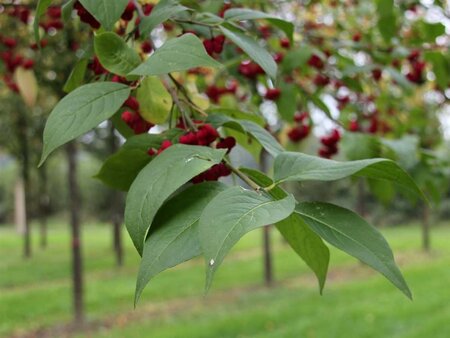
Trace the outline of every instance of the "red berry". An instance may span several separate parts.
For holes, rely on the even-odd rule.
[[[129,98],[124,102],[123,106],[126,106],[134,110],[134,111],[138,111],[140,107],[139,101],[133,96],[129,96]]]
[[[22,68],[29,69],[33,68],[34,64],[34,60],[30,59],[26,60],[25,60],[22,65],[24,67]]]
[[[382,74],[382,70],[379,68],[377,68],[372,70],[372,75],[375,81],[379,81],[381,78]]]
[[[130,21],[133,17],[135,9],[135,5],[134,5],[133,1],[129,1],[129,2],[122,15],[121,18],[122,19],[126,21]]]
[[[330,79],[326,76],[321,74],[317,74],[314,79],[313,81],[316,86],[323,87],[329,84],[330,83]]]
[[[295,143],[300,141],[307,137],[309,135],[310,131],[310,127],[307,125],[300,125],[293,128],[288,132],[288,136],[291,141]]]
[[[146,16],[150,15],[154,7],[154,5],[152,4],[147,4],[143,5],[143,11]]]
[[[359,42],[361,40],[361,36],[362,37],[360,32],[358,32],[354,34],[352,38],[353,41],[355,42]]]
[[[149,54],[152,50],[152,46],[150,42],[151,41],[146,41],[141,44],[141,48],[144,53]]]
[[[280,97],[281,94],[281,90],[277,88],[268,88],[266,92],[265,97],[267,100],[271,100],[275,101],[276,100]]]
[[[4,37],[2,43],[8,48],[12,49],[16,47],[17,45],[17,40],[11,37]]]
[[[310,58],[308,62],[308,66],[309,65],[319,70],[324,68],[324,63],[320,57],[315,54],[313,54]]]
[[[350,121],[348,129],[352,132],[356,132],[360,130],[360,128],[359,124],[357,120],[353,120],[351,121]]]
[[[280,40],[280,45],[282,48],[289,49],[291,45],[290,42],[291,41],[287,38],[283,38],[281,39]]]
[[[179,143],[183,144],[194,145],[198,145],[198,140],[196,134],[193,132],[188,132],[188,133],[181,136],[180,135],[179,142]]]
[[[218,54],[222,53],[225,40],[225,36],[223,35],[217,35],[213,40],[213,46],[214,52]]]
[[[205,40],[204,39],[203,44],[207,53],[212,56],[213,54],[215,49],[213,40],[212,39],[210,40]]]
[[[48,8],[47,13],[48,16],[54,19],[59,19],[61,18],[61,14],[62,12],[61,7],[57,6],[52,6]]]
[[[171,146],[172,146],[172,142],[169,140],[164,140],[161,145],[157,153],[159,154]]]
[[[231,137],[227,137],[224,139],[222,139],[217,143],[216,148],[221,149],[228,149],[227,152],[228,153],[235,147],[236,143],[236,142],[235,138],[230,136]]]

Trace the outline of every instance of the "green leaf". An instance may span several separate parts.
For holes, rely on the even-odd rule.
[[[65,84],[63,89],[65,93],[69,93],[76,89],[77,88],[83,83],[88,64],[89,60],[87,58],[83,58],[78,61],[74,67]]]
[[[345,155],[348,160],[358,160],[377,157],[380,156],[380,143],[376,137],[364,133],[350,132],[346,132],[343,137],[340,145]]]
[[[188,10],[188,8],[179,4],[179,1],[173,0],[160,0],[157,4],[153,9],[149,16],[143,18],[139,26],[140,31],[142,36],[146,36],[151,33],[152,30],[159,25],[177,14],[184,11]]]
[[[108,30],[112,30],[115,24],[119,19],[125,10],[129,0],[113,0],[115,1],[107,0],[79,0],[83,7],[99,21],[104,29]]]
[[[141,60],[137,52],[128,46],[126,42],[119,36],[115,33],[111,32],[104,32],[106,33],[97,34],[94,39],[94,46],[95,52],[100,62],[104,68],[113,73],[121,76],[125,76],[140,64]]]
[[[377,0],[378,21],[377,26],[383,38],[386,42],[390,42],[392,38],[397,32],[397,23],[396,16],[394,10],[394,0]]]
[[[45,14],[52,1],[53,0],[38,0],[38,2],[36,8],[34,20],[33,25],[34,35],[36,42],[40,49],[40,40],[39,23],[40,17]]]
[[[281,66],[284,72],[288,73],[299,67],[301,67],[307,63],[313,53],[312,48],[308,45],[302,45],[301,47],[294,49],[289,50],[286,54],[282,62]]]
[[[146,120],[154,124],[161,124],[165,122],[169,116],[172,105],[172,98],[159,78],[154,76],[149,76],[142,81],[140,86],[137,90],[137,98],[140,104],[140,115]]]
[[[295,113],[297,109],[297,101],[298,91],[297,86],[290,83],[280,83],[281,96],[276,102],[279,114],[285,121],[292,122],[294,118]]]
[[[153,222],[151,230],[145,242],[139,271],[137,279],[135,298],[135,304],[137,303],[143,290],[150,280],[159,273],[163,271],[200,255],[201,251],[197,230],[198,222],[203,211],[207,204],[219,193],[225,190],[227,186],[219,182],[207,182],[199,184],[193,185],[167,201],[158,212]]]
[[[180,144],[176,144],[165,150],[147,165],[139,174],[133,183],[130,189],[127,197],[125,213],[125,222],[129,233],[138,252],[142,255],[143,244],[156,213],[166,199],[179,188],[191,179],[216,164],[220,163],[225,154],[224,150],[213,149],[208,147],[190,146]]]
[[[294,26],[292,23],[269,14],[259,11],[246,8],[234,8],[227,10],[224,14],[224,20],[235,21],[254,20],[261,19],[265,19],[275,26],[282,30],[292,43],[293,40]]]
[[[55,107],[48,118],[44,131],[44,147],[40,163],[40,166],[54,149],[74,139],[94,128],[100,123],[114,115],[128,97],[130,93],[130,89],[127,85],[110,82],[97,82],[99,83],[88,84],[78,88],[62,99]]]
[[[185,34],[177,38],[171,39],[166,42],[158,49],[143,63],[131,72],[132,75],[160,75],[175,72],[179,72],[198,67],[219,67],[223,66],[208,55],[200,39],[193,34],[189,33],[190,34]]]
[[[392,67],[386,67],[385,69],[396,83],[408,92],[412,91],[413,86],[410,81],[408,81],[404,75],[396,69]]]
[[[388,148],[391,156],[385,156],[394,160],[398,163],[404,168],[409,170],[415,167],[419,161],[419,140],[418,136],[412,135],[406,135],[401,138],[397,139],[390,139],[380,138],[381,144]]]
[[[323,242],[321,238],[314,232],[310,228],[296,212],[287,218],[275,224],[277,229],[286,240],[291,247],[299,256],[311,269],[315,274],[319,283],[319,289],[322,294],[325,283],[329,264],[330,254],[328,247]],[[260,186],[266,188],[273,185],[273,181],[268,177],[262,173],[253,169],[241,168],[241,171],[247,175],[256,183]],[[280,187],[276,186],[269,190],[269,194],[273,197],[278,200],[285,198],[288,194]]]
[[[328,203],[312,202],[299,203],[295,210],[307,224],[319,235],[332,245],[367,264],[384,275],[385,277],[408,297],[412,299],[412,295],[400,271],[396,265],[394,259],[392,252],[388,244],[381,234],[372,226],[359,216],[351,211]]]
[[[444,90],[448,87],[450,80],[449,76],[450,72],[450,64],[445,57],[443,53],[437,51],[433,52],[430,51],[425,53],[425,59],[431,63],[433,67],[433,72],[436,77],[436,82],[439,87]]]
[[[258,42],[247,36],[239,32],[235,32],[228,29],[220,25],[220,28],[225,36],[232,41],[253,59],[256,63],[260,65],[265,72],[273,79],[275,79],[277,74],[277,66],[271,54],[265,49],[260,46]]]
[[[99,172],[95,177],[102,181],[106,185],[112,188],[124,191],[128,191],[132,183],[140,171],[151,161],[151,157],[145,152],[134,149],[130,149],[128,150],[122,150],[110,156],[103,164]],[[149,146],[150,149],[153,146]]]
[[[277,141],[269,132],[259,125],[251,121],[247,120],[240,120],[234,119],[228,116],[216,114],[211,114],[213,115],[209,115],[207,121],[217,127],[223,126],[241,132],[249,134],[263,146],[266,151],[274,157],[284,151],[283,147]]]
[[[295,198],[291,195],[279,201],[275,201],[269,196],[234,186],[218,194],[206,207],[201,216],[198,227],[200,242],[206,261],[207,270],[206,275],[206,291],[210,288],[214,274],[226,255],[242,236],[254,229],[277,222],[289,216],[293,211],[295,207]]]
[[[163,140],[169,140],[173,142],[185,131],[175,128],[167,131],[161,134],[145,134],[130,136],[120,150],[106,159],[99,172],[95,177],[112,188],[124,191],[128,191],[131,185],[139,173],[153,158],[147,154],[150,148],[159,149]]]
[[[354,161],[342,162],[321,158],[297,152],[283,152],[275,158],[274,169],[274,178],[277,185],[286,181],[307,181],[311,180],[326,181],[331,181],[341,179],[352,175],[394,182],[398,186],[415,195],[424,198],[423,194],[409,175],[393,161],[379,158]]]
[[[70,0],[68,1],[62,5],[62,14],[61,16],[64,22],[68,22],[71,18],[71,16],[73,11],[74,3],[77,1],[75,0]]]

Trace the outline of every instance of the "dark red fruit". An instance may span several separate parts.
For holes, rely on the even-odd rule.
[[[281,94],[281,90],[277,88],[268,88],[266,92],[265,97],[267,100],[271,100],[275,101],[276,100],[280,97]]]

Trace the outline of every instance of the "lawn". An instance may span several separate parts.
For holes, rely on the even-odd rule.
[[[414,302],[410,301],[384,279],[353,259],[333,249],[329,279],[323,296],[319,296],[313,275],[302,262],[278,237],[274,236],[276,285],[270,290],[262,286],[262,267],[260,251],[261,231],[256,231],[248,235],[238,244],[217,274],[212,290],[207,297],[203,296],[204,277],[202,260],[198,259],[164,273],[153,280],[144,292],[136,311],[132,307],[138,257],[126,235],[126,264],[120,268],[115,267],[111,246],[111,232],[109,226],[87,224],[84,229],[84,248],[86,279],[86,309],[89,321],[86,331],[73,335],[77,337],[194,337],[338,337],[450,337],[450,225],[437,227],[433,231],[433,251],[429,254],[420,253],[420,230],[416,225],[383,230],[394,251],[414,294]],[[35,256],[27,262],[22,259],[20,238],[11,230],[0,228],[0,337],[19,336],[40,332],[49,336],[61,337],[70,332],[67,324],[71,319],[70,284],[70,259],[68,230],[63,224],[53,224],[50,229],[48,250],[35,249]],[[38,242],[37,235],[34,239],[37,248]]]

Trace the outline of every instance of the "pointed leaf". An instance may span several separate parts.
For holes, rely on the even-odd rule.
[[[172,129],[162,134],[146,134],[136,135],[129,138],[119,151],[107,158],[103,164],[99,172],[95,177],[112,188],[124,191],[128,191],[131,185],[139,173],[153,158],[147,153],[150,148],[158,149],[164,140],[168,140],[172,141],[177,138],[183,131],[179,129]]]
[[[95,36],[94,41],[94,46],[95,52],[100,62],[104,68],[113,73],[121,76],[125,76],[140,64],[141,60],[137,52],[128,46],[126,42],[119,36],[115,33],[111,32],[105,32]]]
[[[189,33],[176,38],[171,39],[166,42],[158,49],[143,63],[130,73],[132,75],[160,75],[175,72],[183,71],[198,67],[219,67],[223,66],[208,55],[200,39],[193,34]]]
[[[260,143],[269,154],[275,157],[284,151],[283,147],[279,144],[277,140],[265,129],[258,124],[254,122],[249,120],[235,119],[231,117],[219,114],[210,114],[207,120],[212,124],[217,127],[222,126],[241,132],[247,133],[249,134]]]
[[[321,238],[303,221],[298,214],[294,213],[287,218],[275,224],[277,229],[286,240],[291,247],[310,268],[315,274],[318,280],[320,293],[322,293],[325,283],[327,275],[330,257],[330,253],[328,248],[323,242]],[[273,185],[273,181],[263,173],[253,169],[241,168],[241,171],[247,175],[256,183],[262,187],[266,188]],[[269,190],[269,194],[277,200],[284,198],[289,195],[281,188],[277,186]]]
[[[146,36],[151,33],[152,30],[159,25],[177,14],[184,11],[188,10],[188,8],[179,4],[179,1],[173,0],[160,0],[157,4],[153,9],[149,16],[145,17],[141,22],[139,26],[140,31],[142,36]]]
[[[396,265],[394,259],[392,252],[387,242],[379,232],[362,218],[348,209],[342,208],[332,204],[316,202],[307,202],[298,204],[296,211],[307,224],[319,235],[331,244],[367,264],[384,275],[388,280],[404,293],[407,297],[412,298],[412,295],[400,271]]]
[[[130,89],[127,85],[110,82],[98,82],[80,87],[69,94],[58,103],[51,113],[47,121],[44,131],[44,147],[40,163],[40,166],[52,151],[58,147],[80,136],[90,130],[96,127],[100,123],[109,118],[119,109],[130,94]]]
[[[220,163],[226,151],[213,149],[208,147],[190,146],[180,144],[176,144],[165,150],[147,165],[139,174],[133,183],[130,189],[127,197],[125,213],[125,220],[126,226],[136,248],[140,254],[142,254],[143,244],[156,213],[166,199],[174,192],[191,179],[216,164]]]
[[[355,161],[341,162],[326,159],[297,152],[284,152],[276,157],[274,165],[274,179],[277,184],[287,181],[307,181],[311,180],[326,181],[331,181],[340,179],[354,175],[393,182],[400,187],[420,197],[425,198],[423,194],[409,175],[393,161],[379,158]]]
[[[284,31],[284,32],[291,42],[293,41],[294,26],[292,23],[269,14],[259,11],[246,8],[231,8],[224,13],[224,19],[232,21],[239,21],[250,20],[265,19],[275,26]]]
[[[140,104],[140,115],[146,120],[154,124],[161,124],[165,122],[169,116],[172,105],[172,98],[159,78],[154,76],[149,76],[144,79],[137,91],[137,98]]]
[[[191,186],[166,202],[157,213],[148,237],[145,242],[136,287],[135,302],[136,304],[143,290],[149,281],[160,272],[184,262],[200,255],[201,253],[197,230],[198,222],[203,211],[207,204],[219,193],[225,190],[227,186],[218,182],[207,182]]]
[[[87,58],[83,58],[78,61],[72,70],[72,71],[64,86],[63,90],[67,93],[69,93],[79,87],[83,82],[86,72],[89,60]]]
[[[22,97],[25,103],[28,107],[33,107],[36,103],[38,95],[38,84],[35,75],[34,71],[31,69],[26,69],[18,66],[14,73],[14,78],[17,85],[19,89],[20,94]]]
[[[246,53],[247,53],[249,57],[262,67],[265,72],[273,79],[275,79],[277,74],[277,66],[271,54],[267,50],[262,47],[253,39],[239,32],[232,31],[220,25],[220,28],[225,36],[232,41]]]
[[[272,199],[270,196],[252,191],[243,189],[242,187],[232,187],[217,195],[207,206],[201,216],[199,223],[199,234],[201,246],[206,260],[207,270],[206,275],[206,291],[210,287],[214,273],[222,262],[226,255],[239,240],[243,236],[250,231],[263,226],[275,223],[288,217],[293,211],[295,207],[295,200],[292,195],[278,201]]]
[[[51,4],[52,0],[38,0],[37,6],[36,7],[35,16],[33,24],[34,35],[36,42],[40,49],[40,40],[39,23],[40,17],[45,14],[48,8]]]
[[[119,19],[125,10],[129,0],[113,0],[115,1],[107,0],[79,0],[85,9],[97,19],[106,30],[112,30],[115,24]]]

